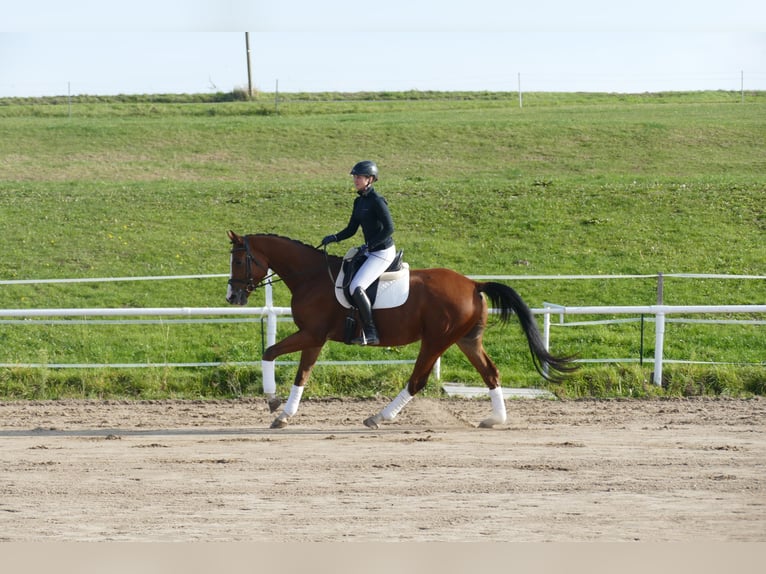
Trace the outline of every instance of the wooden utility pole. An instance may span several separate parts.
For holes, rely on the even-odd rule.
[[[247,61],[248,81],[248,96],[251,100],[253,96],[251,61],[251,53],[249,36],[249,32],[245,32],[246,48]]]

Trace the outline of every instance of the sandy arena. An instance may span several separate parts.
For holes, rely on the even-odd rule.
[[[394,423],[372,432],[361,421],[384,406],[388,400],[305,400],[288,429],[269,430],[273,418],[262,399],[214,402],[167,401],[139,402],[0,402],[0,541],[386,541],[678,541],[765,542],[766,530],[766,400],[691,399],[640,401],[580,401],[508,400],[509,424],[492,430],[474,428],[489,412],[488,400],[426,399],[416,397]]]

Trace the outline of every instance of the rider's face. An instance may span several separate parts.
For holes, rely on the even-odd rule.
[[[373,176],[358,175],[354,175],[353,178],[355,187],[357,191],[361,191],[367,188],[371,184],[373,180]]]

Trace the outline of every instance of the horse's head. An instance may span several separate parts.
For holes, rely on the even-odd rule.
[[[228,236],[232,244],[230,270],[226,299],[232,305],[246,305],[249,295],[268,272],[268,266],[261,263],[254,253],[247,236],[240,236],[229,230]]]

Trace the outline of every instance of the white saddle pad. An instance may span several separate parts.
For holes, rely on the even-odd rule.
[[[409,293],[409,280],[410,272],[408,263],[402,262],[402,270],[383,273],[380,278],[375,302],[373,304],[373,309],[383,309],[397,307],[405,303]],[[341,305],[346,308],[350,308],[352,305],[345,296],[343,287],[345,274],[342,268],[335,282],[335,292],[336,298]],[[357,249],[353,248],[347,253],[345,258],[353,257]]]

